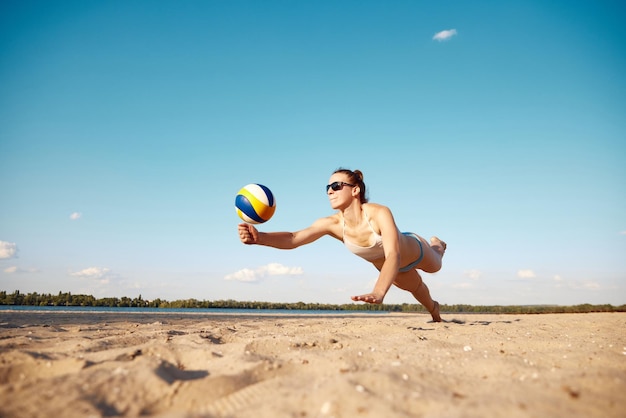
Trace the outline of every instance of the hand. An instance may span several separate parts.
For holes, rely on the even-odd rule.
[[[381,304],[383,303],[384,295],[382,296],[372,293],[368,294],[356,296],[353,296],[350,298],[354,301],[362,301],[368,303],[377,304]]]
[[[258,243],[258,231],[253,225],[245,223],[238,224],[238,231],[241,242],[249,245]]]

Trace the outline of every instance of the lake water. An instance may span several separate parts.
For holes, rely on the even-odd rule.
[[[77,312],[84,313],[127,313],[134,314],[145,313],[143,314],[152,313],[165,314],[169,313],[178,314],[222,314],[226,315],[231,314],[242,315],[346,315],[359,314],[386,315],[390,312],[382,311],[344,310],[301,310],[279,309],[236,309],[214,308],[148,308],[126,307],[105,307],[55,306],[26,306],[0,305],[0,314],[4,311],[11,311],[65,313]]]

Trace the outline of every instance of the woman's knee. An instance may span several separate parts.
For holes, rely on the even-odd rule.
[[[427,264],[422,267],[422,266],[419,267],[421,270],[427,273],[434,273],[438,272],[441,268],[442,267],[441,263],[434,263],[430,264]]]
[[[430,250],[426,253],[424,258],[418,267],[421,270],[427,273],[434,273],[440,270],[442,266],[442,257],[434,250],[431,247]]]

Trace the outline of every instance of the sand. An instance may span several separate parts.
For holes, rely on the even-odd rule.
[[[185,417],[608,417],[626,417],[626,313],[514,315],[444,315],[445,323],[432,323],[424,314],[272,315],[247,314],[241,315],[153,313],[46,313],[0,312],[0,417],[81,417],[124,416]]]

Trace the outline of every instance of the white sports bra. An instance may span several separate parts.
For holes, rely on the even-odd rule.
[[[345,219],[343,219],[343,241],[347,249],[356,255],[361,257],[368,261],[372,262],[379,259],[384,258],[384,251],[382,239],[381,235],[375,232],[370,222],[366,212],[363,212],[365,216],[367,222],[375,238],[374,242],[371,246],[365,247],[359,246],[352,243],[346,240],[345,235]]]

